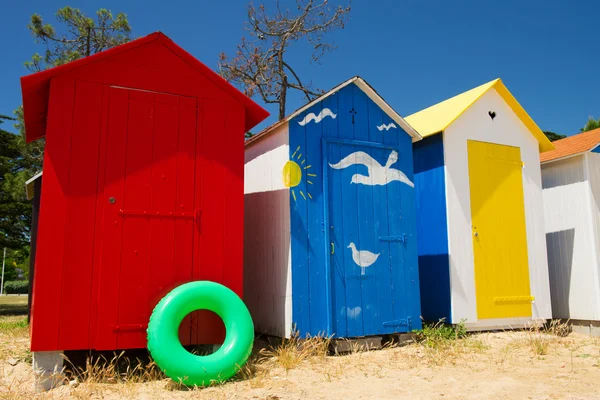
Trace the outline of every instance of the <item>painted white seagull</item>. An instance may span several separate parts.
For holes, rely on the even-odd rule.
[[[394,149],[389,156],[384,167],[376,160],[368,154],[362,151],[358,151],[350,154],[336,164],[329,163],[330,167],[337,169],[343,169],[353,165],[359,164],[367,166],[367,175],[359,174],[354,174],[351,179],[351,183],[361,184],[374,186],[375,185],[385,185],[394,181],[398,181],[406,184],[411,187],[415,186],[402,171],[390,167],[398,161],[398,153]]]
[[[379,258],[380,253],[376,254],[366,250],[358,251],[353,241],[346,247],[352,249],[352,258],[354,262],[361,268],[361,275],[365,275],[365,268],[371,266]]]

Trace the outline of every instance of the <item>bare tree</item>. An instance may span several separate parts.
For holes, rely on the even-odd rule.
[[[250,3],[248,9],[248,21],[245,27],[249,37],[243,37],[237,48],[235,57],[230,58],[224,53],[220,54],[219,67],[220,74],[230,82],[239,87],[250,97],[258,94],[265,103],[279,104],[279,119],[284,119],[288,89],[300,90],[309,102],[323,92],[312,88],[311,82],[302,82],[298,74],[286,61],[287,50],[292,43],[305,39],[312,48],[312,60],[318,63],[324,54],[335,49],[335,45],[324,42],[325,35],[335,28],[343,28],[351,9],[350,6],[330,6],[328,0],[296,0],[297,12],[292,13],[289,9],[282,11],[277,1],[274,14],[269,14],[263,4],[256,8]]]

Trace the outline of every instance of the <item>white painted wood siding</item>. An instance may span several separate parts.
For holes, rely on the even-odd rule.
[[[477,320],[471,214],[467,140],[474,140],[520,147],[521,151],[521,158],[524,163],[523,178],[531,292],[535,299],[532,309],[532,319],[550,318],[551,308],[543,213],[541,177],[538,142],[496,91],[492,89],[486,93],[451,125],[444,133],[444,152],[446,168],[446,184],[451,282],[452,320],[457,322],[464,318],[468,324],[481,328],[514,325],[527,322],[527,320]],[[488,115],[488,111],[495,111],[496,116],[493,121]]]
[[[291,269],[290,214],[289,189],[283,185],[282,170],[289,157],[289,144],[288,125],[284,124],[268,136],[248,145],[245,150],[245,214],[244,267],[244,300],[252,315],[256,331],[282,337],[290,337],[292,324]]]
[[[592,201],[590,182],[588,177],[586,155],[582,155],[542,165],[542,175],[545,223],[552,303],[553,318],[590,319],[599,319],[597,271],[597,244],[595,224],[590,206]]]
[[[596,288],[595,295],[596,299],[595,306],[597,311],[595,313],[596,317],[589,319],[600,320],[600,154],[596,153],[587,153],[588,169],[588,174],[591,184],[590,207],[594,216],[594,230],[595,234],[594,239],[596,254],[596,269],[592,268],[592,275]]]
[[[594,248],[596,253],[595,268],[592,265],[592,273],[590,277],[594,282],[595,288],[590,298],[590,308],[594,307],[593,317],[588,318],[596,321],[600,320],[600,154],[596,153],[587,153],[587,158],[588,174],[591,185],[590,202],[590,207],[592,215],[594,235],[593,240],[595,244]]]

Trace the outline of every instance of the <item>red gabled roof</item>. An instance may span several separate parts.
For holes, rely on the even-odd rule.
[[[586,152],[591,150],[600,144],[600,128],[578,134],[552,142],[556,149],[540,154],[540,159],[541,163],[547,162],[581,153]]]
[[[215,72],[194,57],[161,32],[155,32],[144,37],[107,50],[57,67],[22,77],[21,82],[27,143],[39,139],[45,136],[50,86],[50,80],[58,75],[107,58],[157,40],[226,92],[245,107],[246,111],[245,130],[248,131],[269,116],[268,112],[234,87]]]

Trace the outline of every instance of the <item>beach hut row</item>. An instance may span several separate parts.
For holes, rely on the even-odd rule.
[[[423,320],[465,324],[470,329],[517,327],[554,317],[600,320],[598,199],[600,194],[599,154],[600,130],[553,146],[500,80],[494,80],[403,119],[362,77],[351,78],[244,142],[244,134],[264,120],[268,113],[159,31],[95,55],[25,77],[21,79],[27,142],[45,138],[44,172],[28,182],[28,196],[34,198],[35,209],[32,234],[31,350],[38,365],[57,366],[63,350],[107,350],[145,348],[147,320],[157,302],[176,286],[194,280],[211,280],[229,287],[246,301],[258,332],[282,337],[319,335],[347,338],[407,332],[420,328]],[[178,331],[183,345],[216,344],[223,340],[224,328],[217,315],[199,311],[185,318]]]
[[[356,337],[419,330],[422,321],[461,323],[472,330],[518,327],[552,318],[544,221],[540,154],[555,148],[499,78],[416,113],[403,119],[361,78],[355,76],[245,142],[245,298],[259,332],[287,337],[293,334]]]

